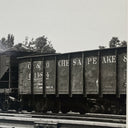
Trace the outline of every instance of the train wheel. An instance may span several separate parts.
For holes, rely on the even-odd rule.
[[[124,106],[120,106],[119,113],[119,114],[124,115],[126,115],[126,107]]]
[[[84,108],[80,108],[78,112],[81,114],[84,114],[88,112],[88,107],[87,106]]]
[[[79,111],[80,114],[82,115],[86,113],[84,110]]]
[[[54,109],[53,108],[52,113],[59,113],[59,110],[58,109]]]
[[[41,112],[41,107],[42,107],[40,103],[38,103],[40,102],[36,103],[35,110],[37,112]]]
[[[61,108],[61,112],[64,114],[68,113],[70,110],[69,108]]]
[[[82,103],[82,105],[81,103],[78,109],[78,111],[80,114],[84,114],[88,112],[89,112],[89,108],[88,104],[86,104]]]
[[[95,105],[91,107],[90,110],[91,113],[95,113],[100,112],[100,107],[97,105]]]
[[[33,108],[32,110],[32,107],[28,107],[27,110],[28,112],[32,112]]]
[[[7,102],[3,102],[2,105],[2,111],[8,111],[9,107],[8,103]]]
[[[51,109],[52,113],[59,113],[60,107],[60,105],[58,101],[56,101],[52,107]]]
[[[42,110],[43,113],[47,113],[47,110]]]

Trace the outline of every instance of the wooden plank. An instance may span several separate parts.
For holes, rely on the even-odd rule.
[[[83,65],[82,60],[82,54],[72,54],[71,61],[71,82],[72,90],[72,94],[83,94],[83,67],[82,63]]]
[[[42,61],[37,60],[35,61],[34,59],[33,64],[33,94],[43,94],[43,61],[41,60]]]
[[[101,57],[101,82],[102,90],[102,94],[109,94],[107,95],[112,94],[116,94],[116,57],[115,52],[114,50],[110,50],[106,52],[102,52]]]
[[[45,74],[46,78],[45,76],[46,81],[45,79],[46,89],[46,94],[55,94],[55,76],[56,78],[55,74],[56,70],[55,72],[56,66],[56,65],[54,57],[50,58],[48,58],[46,59]]]
[[[58,63],[58,67],[57,70],[58,70],[57,74],[57,78],[58,80],[57,81],[59,94],[68,94],[69,92],[69,64],[68,55],[64,56],[59,56],[57,63]]]
[[[85,79],[86,90],[86,94],[99,94],[99,71],[98,73],[99,69],[99,61],[98,52],[92,52],[90,53],[85,53],[85,77],[86,81]]]
[[[85,80],[86,82],[85,74],[86,70],[85,72],[85,53],[83,51],[82,56],[82,66],[83,78],[83,96],[86,97],[87,97],[86,91],[86,87]]]
[[[58,74],[58,66],[57,61],[58,63],[57,56],[55,56],[55,93],[57,98],[59,96],[58,87],[58,76],[57,78]]]
[[[69,66],[69,72],[68,70],[69,76],[69,97],[72,97],[72,91],[71,78],[71,58],[70,54],[68,54]]]

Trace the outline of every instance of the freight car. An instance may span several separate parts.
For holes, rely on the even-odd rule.
[[[23,57],[19,57],[19,78],[18,89],[20,98],[22,101],[22,108],[30,111],[34,110],[40,112],[44,112],[51,111],[57,114],[60,110],[62,113],[66,113],[70,111],[77,112],[83,114],[87,112],[115,113],[116,114],[126,114],[126,63],[127,59],[126,55],[127,49],[126,47],[122,47],[116,48],[103,49],[88,51],[77,52],[61,54],[47,55],[39,55]]]
[[[27,52],[16,50],[10,49],[6,51],[2,51],[0,54],[0,109],[4,110],[3,111],[7,110],[11,108],[12,109],[19,109],[15,103],[18,103],[14,101],[18,101],[15,99],[18,99],[18,64],[17,57],[28,55],[33,53],[29,52]],[[14,102],[11,102],[12,101]]]

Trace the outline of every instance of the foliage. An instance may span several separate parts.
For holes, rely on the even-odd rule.
[[[5,50],[6,49],[13,47],[14,43],[14,38],[13,34],[8,34],[7,39],[4,37],[1,38],[0,43],[0,48]]]
[[[99,46],[99,49],[105,49],[105,46]]]
[[[112,38],[109,42],[109,47],[112,48],[118,47],[120,44],[119,42],[121,41],[117,38],[119,37],[112,37]]]
[[[121,41],[117,38],[119,37],[112,37],[112,38],[109,42],[109,46],[110,48],[119,47],[127,47],[127,42],[125,41]]]
[[[120,45],[122,46],[120,47],[127,47],[127,42],[126,41],[122,41]]]
[[[33,52],[46,53],[55,53],[56,51],[53,47],[50,41],[48,41],[47,37],[43,36],[42,36],[40,37],[39,37],[34,40],[33,38],[29,41],[28,42],[28,37],[26,37],[25,41],[24,45],[25,43],[25,46],[31,50],[35,51]]]
[[[16,50],[16,49],[18,50],[35,52],[44,53],[55,53],[56,51],[53,47],[50,41],[48,41],[47,37],[43,36],[39,37],[34,40],[33,38],[29,41],[28,42],[28,37],[25,38],[24,44],[20,43],[19,43],[14,46],[14,36],[12,34],[8,34],[7,38],[3,37],[0,39],[0,51],[3,51],[8,49],[9,51],[9,49],[12,50]]]
[[[123,47],[127,47],[127,42],[125,41],[121,41],[117,38],[119,37],[112,37],[112,38],[109,42],[109,46],[110,48]],[[105,49],[107,47],[105,46],[99,46],[99,49]]]

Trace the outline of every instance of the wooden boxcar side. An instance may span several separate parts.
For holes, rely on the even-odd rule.
[[[28,59],[28,61],[22,62],[19,64],[19,73],[18,71],[19,75],[19,84],[18,82],[19,86],[18,84],[19,92],[21,94],[31,94],[31,63]]]
[[[117,93],[122,94],[126,94],[127,82],[127,49],[119,49],[117,55],[118,53],[118,56],[117,61],[118,59],[117,68],[117,74],[119,74],[115,77],[117,77],[117,84],[118,88],[117,89]]]
[[[0,88],[8,88],[9,84],[9,76],[8,73],[9,75],[10,61],[10,57],[6,55],[2,55],[1,53],[0,58]]]
[[[75,95],[81,94],[85,96],[93,94],[96,94],[100,96],[111,94],[115,95],[120,96],[120,94],[126,94],[126,47],[122,48],[118,48],[108,49],[98,50],[79,52],[56,55],[46,56],[48,55],[42,56],[33,56],[20,58],[19,63],[19,93],[22,94],[45,94],[43,95],[52,94],[57,94],[55,95],[63,94],[67,95],[68,94],[71,96],[75,94],[77,94]]]

